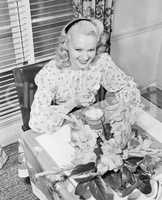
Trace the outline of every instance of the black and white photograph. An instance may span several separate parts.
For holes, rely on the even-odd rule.
[[[162,200],[162,11],[162,0],[0,0],[0,149],[0,200]]]

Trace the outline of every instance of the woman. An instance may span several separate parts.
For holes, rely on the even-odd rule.
[[[95,19],[90,19],[80,18],[73,21],[66,25],[61,34],[60,41],[55,57],[37,74],[35,81],[38,86],[31,109],[31,113],[29,125],[35,131],[45,133],[54,133],[57,128],[61,126],[67,114],[75,108],[89,106],[95,102],[95,97],[100,87],[103,86],[107,91],[107,93],[112,95],[116,102],[121,102],[129,110],[129,114],[134,112],[140,105],[140,93],[132,79],[126,75],[115,65],[110,56],[106,53],[101,53],[103,38],[103,26],[101,22]]]
[[[67,115],[74,110],[83,107],[87,107],[94,103],[97,100],[95,98],[100,87],[104,87],[107,92],[106,98],[108,103],[106,109],[112,102],[122,106],[121,114],[120,116],[114,115],[111,116],[110,124],[114,135],[113,141],[118,144],[121,149],[127,144],[131,131],[131,126],[135,121],[135,114],[140,106],[141,108],[140,93],[136,86],[135,82],[128,76],[118,68],[107,53],[102,53],[104,36],[103,31],[103,26],[101,22],[95,19],[90,19],[80,18],[73,21],[66,25],[61,34],[59,46],[58,46],[55,57],[36,75],[35,81],[37,85],[37,89],[31,109],[31,113],[29,125],[35,131],[41,133],[50,133],[54,134],[58,127],[62,126],[64,119],[68,119]],[[112,165],[107,166],[105,171],[110,170],[110,171],[121,164],[119,159],[114,155]],[[103,173],[104,175],[103,168],[99,169],[102,175]]]

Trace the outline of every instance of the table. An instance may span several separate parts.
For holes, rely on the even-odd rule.
[[[162,143],[162,110],[160,108],[153,104],[149,101],[143,97],[142,96],[142,101],[144,105],[145,105],[144,110],[139,110],[139,111],[137,115],[137,120],[136,124],[140,127],[143,128],[146,132],[147,133],[161,143]]]
[[[24,150],[30,175],[33,192],[40,200],[61,200],[60,195],[64,197],[65,200],[77,200],[78,196],[74,195],[74,189],[73,185],[75,185],[75,182],[60,182],[55,185],[58,192],[57,193],[53,191],[52,186],[53,188],[53,182],[55,179],[55,177],[51,175],[47,178],[43,177],[41,177],[37,179],[35,178],[35,174],[40,173],[43,171],[59,170],[59,168],[57,164],[46,151],[38,142],[36,139],[39,134],[34,132],[30,130],[22,134],[23,141],[24,145]],[[158,120],[162,120],[161,116],[159,116],[159,110],[153,105],[152,105],[143,98],[142,99],[143,103],[146,105],[144,110],[139,110],[137,114],[137,128],[138,126],[147,132],[145,133],[150,135],[155,139],[162,143],[162,134],[161,135],[158,133],[162,133],[162,122]]]
[[[25,156],[27,163],[29,174],[31,180],[31,184],[33,192],[40,200],[60,200],[59,195],[52,191],[52,187],[51,183],[53,182],[53,177],[52,175],[47,178],[41,177],[37,179],[35,179],[35,174],[39,173],[43,171],[59,170],[59,168],[57,164],[48,154],[40,145],[37,141],[36,138],[39,134],[34,132],[30,130],[22,136],[23,140],[23,144]],[[58,193],[61,191],[61,195],[65,197],[70,200],[77,200],[76,195],[75,197],[73,193],[70,193],[67,189],[67,183],[57,183]],[[60,188],[62,189],[60,191],[59,187]]]

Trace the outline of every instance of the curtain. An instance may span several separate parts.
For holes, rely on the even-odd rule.
[[[109,54],[110,52],[110,48],[111,44],[110,41],[112,29],[112,21],[114,5],[114,0],[73,0],[73,8],[74,16],[77,18],[82,16],[88,18],[93,17],[103,22],[104,26],[105,33],[106,37],[106,50]]]

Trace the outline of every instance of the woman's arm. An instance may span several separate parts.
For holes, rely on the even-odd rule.
[[[55,131],[57,127],[61,126],[64,120],[64,116],[68,113],[75,107],[75,103],[73,100],[69,100],[69,102],[64,103],[60,105],[51,105],[52,99],[53,101],[57,91],[57,81],[59,74],[59,72],[55,65],[54,61],[52,61],[46,65],[36,76],[35,81],[37,86],[37,90],[35,94],[33,102],[31,108],[30,119],[29,124],[32,129],[37,132],[44,133],[51,133]]]
[[[134,118],[133,120],[136,111],[140,106],[141,108],[141,99],[140,92],[136,85],[136,84],[131,77],[126,75],[112,60],[110,56],[107,54],[102,54],[100,59],[103,59],[101,60],[102,66],[102,78],[101,83],[108,93],[113,93],[116,100],[118,102],[127,110],[129,117],[130,121],[132,120],[131,124],[132,123],[134,123]],[[133,117],[132,119],[130,118]]]

